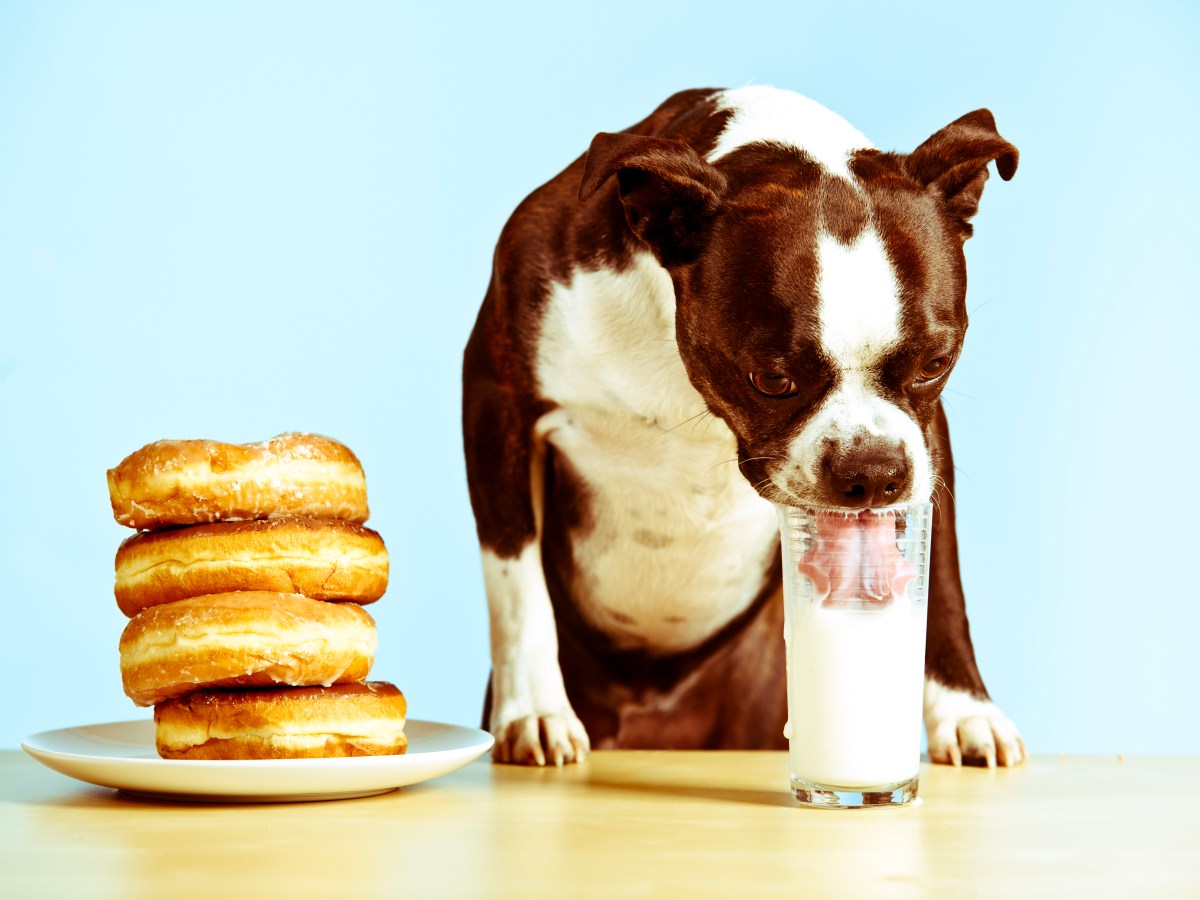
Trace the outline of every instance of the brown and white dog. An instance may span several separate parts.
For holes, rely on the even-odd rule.
[[[782,748],[786,714],[779,536],[773,500],[798,506],[853,510],[934,498],[936,505],[926,664],[925,721],[933,761],[1014,764],[1025,756],[1019,732],[989,698],[974,661],[959,574],[952,496],[953,466],[940,394],[960,352],[966,327],[964,246],[992,160],[1006,181],[1015,173],[1019,152],[997,133],[991,112],[977,109],[943,128],[908,155],[880,152],[847,122],[807,98],[770,87],[680,92],[624,133],[598,133],[587,153],[521,203],[500,235],[491,282],[463,360],[465,454],[490,614],[492,674],[483,721],[496,737],[496,760],[540,765],[581,760],[590,748]]]

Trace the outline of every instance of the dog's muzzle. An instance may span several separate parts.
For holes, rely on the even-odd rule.
[[[869,508],[893,505],[907,494],[911,482],[907,454],[903,445],[876,442],[847,452],[828,455],[822,465],[823,486],[832,505],[848,508]]]

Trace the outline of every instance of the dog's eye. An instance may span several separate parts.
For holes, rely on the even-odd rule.
[[[950,363],[950,357],[946,356],[941,356],[927,362],[920,372],[918,378],[918,382],[929,382],[935,380],[947,371]]]
[[[774,373],[750,373],[749,378],[753,387],[763,395],[774,398],[781,398],[794,395],[798,390],[797,386],[788,376]]]

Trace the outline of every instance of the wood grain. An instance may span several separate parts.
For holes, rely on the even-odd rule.
[[[921,804],[911,808],[841,812],[798,808],[787,791],[786,753],[597,751],[584,765],[543,770],[478,763],[436,781],[372,798],[324,803],[236,806],[149,802],[83,784],[46,770],[17,750],[0,752],[0,897],[162,898],[239,896],[578,897],[1117,897],[1200,897],[1200,757],[1038,757],[1011,771],[923,766]]]

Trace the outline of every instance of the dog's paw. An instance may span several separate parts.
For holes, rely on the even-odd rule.
[[[924,716],[927,734],[929,758],[932,762],[959,766],[965,763],[990,767],[1018,765],[1028,757],[1018,729],[995,704],[962,691],[946,688],[927,678],[925,686]]]
[[[492,732],[494,736],[493,759],[498,763],[544,766],[549,764],[559,766],[567,763],[582,762],[590,752],[590,742],[584,726],[574,714],[568,711],[562,714],[528,715],[503,723],[493,722]]]

